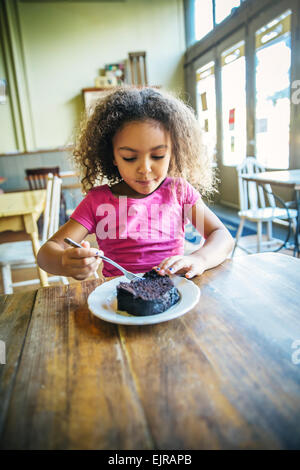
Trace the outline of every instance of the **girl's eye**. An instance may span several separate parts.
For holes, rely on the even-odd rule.
[[[136,160],[136,157],[123,157],[123,160],[127,162],[130,162]],[[166,156],[162,155],[164,156],[157,156],[153,155],[152,158],[158,160],[158,159],[162,159]]]

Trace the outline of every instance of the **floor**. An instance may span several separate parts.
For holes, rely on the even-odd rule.
[[[220,217],[224,217],[231,220],[236,223],[239,223],[239,219],[236,210],[224,206],[216,205],[210,208]],[[38,277],[36,268],[26,268],[28,269],[16,270],[13,271],[13,281],[16,282],[23,280],[32,279]],[[273,233],[274,238],[280,241],[285,239],[286,233],[286,227],[278,226],[274,224]],[[254,235],[242,237],[240,244],[243,248],[255,247],[256,241],[256,236]],[[15,287],[13,292],[36,289],[40,284],[31,284],[33,285]],[[196,250],[197,246],[186,241],[186,254]],[[235,257],[242,256],[246,256],[247,254],[242,248],[236,248]],[[86,239],[91,242],[91,246],[97,247],[97,243],[94,235],[90,235]],[[293,254],[292,250],[281,249],[280,253],[292,256]],[[0,274],[0,294],[3,293],[1,273]],[[69,277],[69,283],[75,283],[80,282]],[[254,225],[249,224],[249,227],[256,227]],[[99,275],[101,275],[101,268],[99,268]],[[51,283],[51,285],[55,285],[55,283]]]

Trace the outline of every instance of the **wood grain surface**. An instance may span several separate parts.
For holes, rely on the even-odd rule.
[[[102,321],[90,313],[87,307],[87,296],[102,280],[88,281],[67,286],[42,288],[36,291],[0,297],[0,339],[6,341],[7,360],[5,365],[0,365],[1,394],[0,445],[2,449],[283,449],[300,449],[300,365],[292,362],[292,343],[300,337],[300,260],[280,254],[258,254],[230,260],[194,279],[201,289],[200,303],[191,311],[180,318],[160,324],[143,326],[119,326]]]

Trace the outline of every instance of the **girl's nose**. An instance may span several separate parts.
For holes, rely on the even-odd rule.
[[[146,159],[142,161],[141,161],[139,166],[138,167],[138,172],[142,174],[146,174],[150,172],[151,170],[151,162]]]

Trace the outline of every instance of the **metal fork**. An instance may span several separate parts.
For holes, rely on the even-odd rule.
[[[107,257],[103,255],[100,255],[99,252],[96,252],[95,255],[106,261],[116,267],[120,270],[122,271],[126,278],[130,280],[134,280],[141,279],[143,275],[138,275],[131,272],[127,270],[123,267],[114,261]],[[83,248],[82,246],[73,240],[69,238],[64,238],[65,243],[66,243],[76,248]]]

